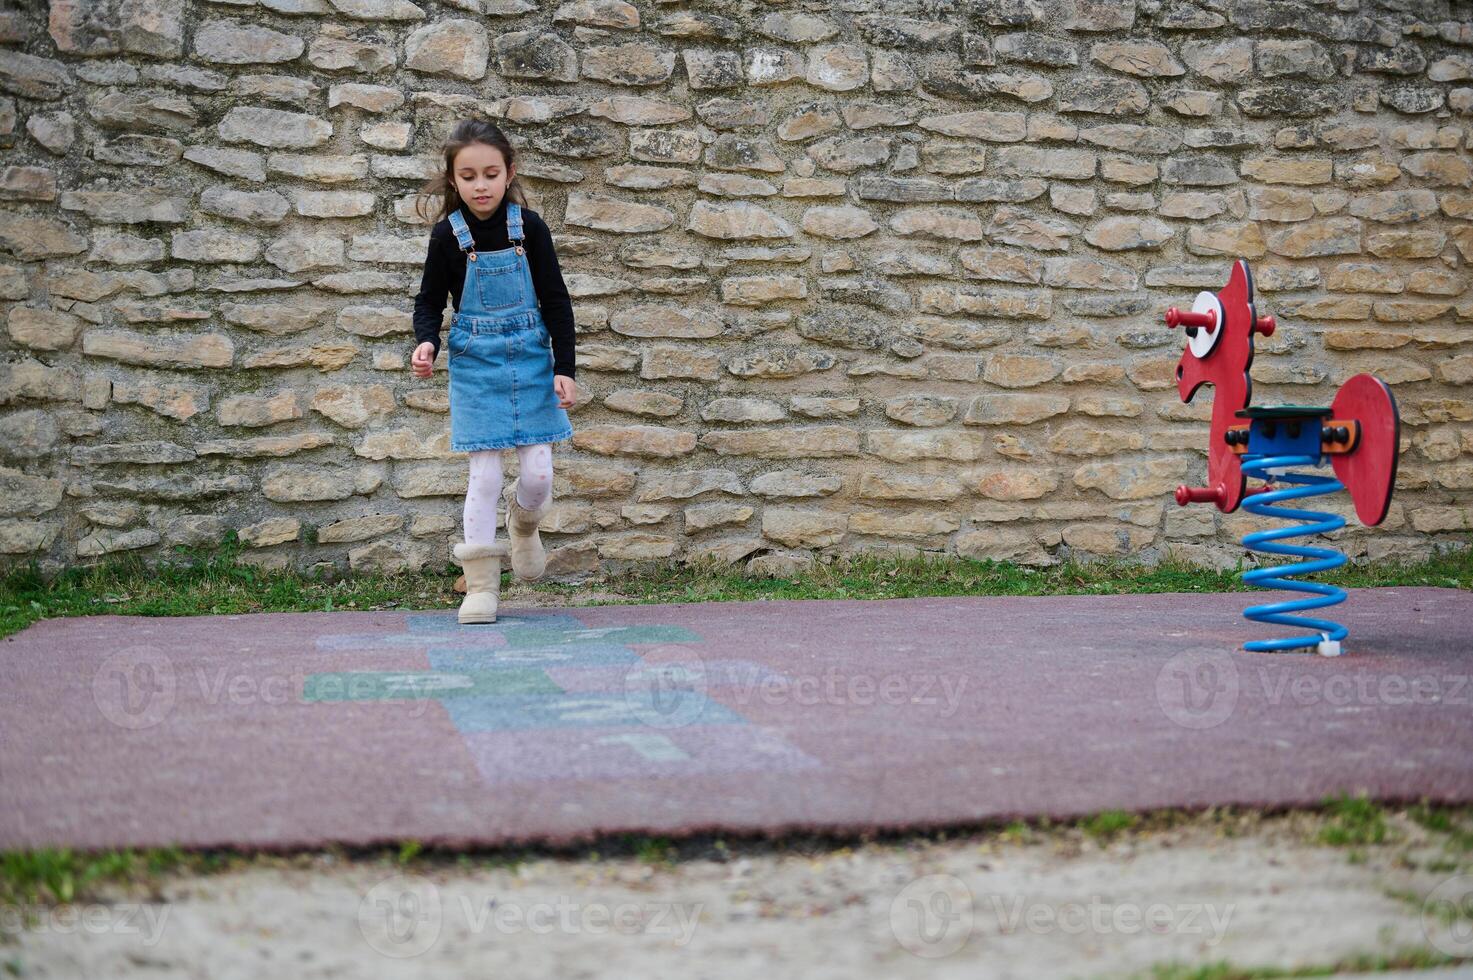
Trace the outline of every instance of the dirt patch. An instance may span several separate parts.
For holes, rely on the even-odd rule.
[[[0,951],[28,976],[259,976],[284,971],[293,977],[598,976],[1008,977],[1133,976],[1170,962],[1289,969],[1347,963],[1360,956],[1393,958],[1415,948],[1437,956],[1459,953],[1457,933],[1424,912],[1423,898],[1470,869],[1465,850],[1400,814],[1389,817],[1390,842],[1357,850],[1319,845],[1320,816],[1295,814],[1245,822],[1206,816],[1100,843],[1075,829],[799,849],[706,843],[703,857],[651,864],[633,857],[568,859],[542,856],[523,861],[473,855],[394,862],[322,856],[296,861],[266,861],[215,876],[165,878],[145,903],[121,894],[83,910],[96,926],[66,928],[49,912]]]

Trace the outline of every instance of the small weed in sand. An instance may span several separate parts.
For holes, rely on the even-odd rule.
[[[1318,835],[1318,842],[1337,847],[1356,847],[1385,843],[1389,834],[1384,810],[1380,806],[1363,796],[1351,798],[1347,794],[1325,800],[1328,819]]]
[[[1137,815],[1118,810],[1102,811],[1081,823],[1081,828],[1086,835],[1099,841],[1107,841],[1134,827],[1138,819]]]

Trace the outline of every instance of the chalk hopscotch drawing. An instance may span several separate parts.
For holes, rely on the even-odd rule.
[[[751,690],[777,674],[762,665],[737,659],[705,660],[697,650],[702,637],[683,627],[667,625],[588,627],[571,614],[500,615],[496,624],[461,626],[453,612],[406,614],[403,633],[328,634],[317,637],[318,650],[380,652],[388,650],[429,661],[425,670],[315,672],[306,678],[302,698],[308,702],[435,700],[464,738],[483,778],[494,785],[549,780],[681,776],[749,771],[780,772],[815,768],[820,764],[771,729],[754,724],[739,711],[711,695]]]

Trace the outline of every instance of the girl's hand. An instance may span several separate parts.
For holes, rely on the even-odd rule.
[[[571,376],[555,375],[554,380],[554,390],[559,399],[559,406],[564,409],[572,408],[576,400],[576,382]]]
[[[431,376],[433,369],[433,364],[436,353],[434,345],[430,342],[423,342],[416,347],[411,359],[411,366],[414,376],[421,378],[427,378]]]

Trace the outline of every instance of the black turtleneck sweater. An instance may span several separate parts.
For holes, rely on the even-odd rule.
[[[560,270],[550,231],[540,215],[524,206],[521,210],[525,240],[524,245],[537,298],[552,341],[555,374],[575,377],[575,335],[571,301]],[[433,344],[437,356],[440,346],[440,333],[447,294],[458,310],[465,277],[466,259],[446,218],[433,225],[420,291],[416,296],[413,320],[416,344],[428,341]],[[461,209],[478,250],[487,252],[511,248],[506,226],[506,202],[504,198],[501,205],[484,221],[475,217],[467,207]]]

